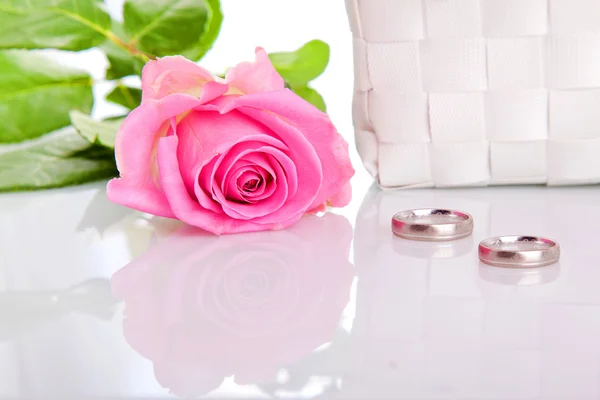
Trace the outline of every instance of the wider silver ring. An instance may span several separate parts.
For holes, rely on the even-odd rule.
[[[492,266],[508,268],[530,268],[541,267],[553,264],[559,261],[560,257],[560,247],[557,242],[546,238],[534,236],[503,236],[486,239],[479,244],[479,257],[482,262]]]

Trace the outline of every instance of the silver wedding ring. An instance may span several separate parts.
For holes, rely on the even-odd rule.
[[[546,266],[557,263],[560,257],[560,246],[554,241],[546,238],[533,236],[502,236],[487,239],[481,242],[479,246],[479,258],[483,263],[497,267],[512,268],[533,268]]]
[[[473,231],[473,218],[469,214],[454,210],[440,209],[416,209],[399,212],[392,219],[392,230],[395,235],[404,239],[424,241],[447,241],[459,239],[467,237],[471,235]]]

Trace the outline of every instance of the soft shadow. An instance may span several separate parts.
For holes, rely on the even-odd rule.
[[[135,211],[123,206],[110,202],[107,197],[105,185],[103,185],[96,193],[88,205],[77,227],[77,231],[85,231],[88,229],[95,229],[101,236],[112,226],[116,224],[127,216],[134,213]]]
[[[560,264],[558,263],[548,266],[536,268],[500,268],[491,266],[480,262],[479,267],[479,275],[482,280],[500,285],[521,286],[531,286],[549,283],[556,281],[560,276]]]
[[[88,280],[76,285],[61,290],[49,291],[7,291],[0,293],[0,342],[14,339],[35,331],[48,324],[64,316],[74,313],[81,313],[105,320],[109,320],[116,312],[118,301],[111,296],[108,279],[97,278]]]
[[[331,341],[350,296],[350,291],[354,276],[354,268],[348,260],[353,228],[343,216],[328,214],[322,217],[307,216],[288,230],[217,237],[186,227],[156,242],[153,247],[113,276],[112,285],[114,294],[126,303],[126,316],[123,323],[126,340],[140,354],[154,363],[155,377],[162,386],[181,396],[191,396],[205,394],[219,387],[225,378],[233,375],[238,384],[253,384],[273,381],[278,369],[297,363],[317,348]]]

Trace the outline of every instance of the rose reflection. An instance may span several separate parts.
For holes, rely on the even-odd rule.
[[[154,363],[155,376],[159,383],[178,395],[187,396],[205,394],[219,387],[225,377],[233,376],[238,384],[263,383],[272,379],[280,367],[292,365],[315,349],[331,340],[349,297],[355,270],[348,260],[353,228],[343,216],[328,214],[323,217],[305,216],[296,226],[284,231],[216,237],[186,227],[159,242],[145,254],[114,275],[112,283],[115,295],[126,302],[126,316],[123,322],[125,337],[134,349]]]

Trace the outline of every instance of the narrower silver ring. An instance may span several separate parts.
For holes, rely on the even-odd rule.
[[[497,267],[512,268],[533,268],[551,265],[559,261],[560,257],[560,247],[558,243],[550,239],[536,236],[522,236],[514,235],[489,238],[481,242],[479,246],[479,258],[483,263]]]
[[[466,213],[458,211],[446,209],[437,209],[430,208],[426,209],[418,209],[402,211],[396,214],[392,219],[392,230],[395,235],[404,239],[424,241],[446,241],[459,239],[467,237],[471,235],[473,231],[473,220],[472,216]]]

